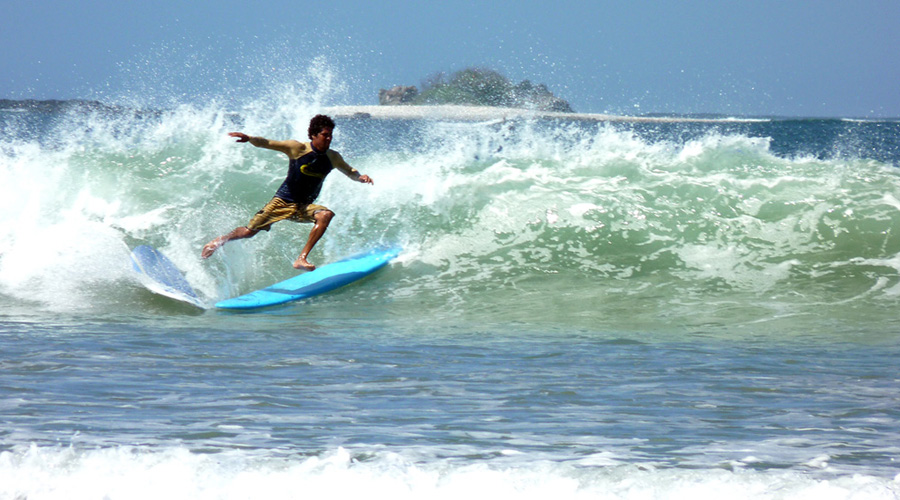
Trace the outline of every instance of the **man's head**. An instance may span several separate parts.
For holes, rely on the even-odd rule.
[[[320,114],[313,117],[310,122],[308,130],[309,137],[313,142],[313,146],[320,150],[326,150],[330,145],[331,137],[335,124],[331,118],[325,115]]]

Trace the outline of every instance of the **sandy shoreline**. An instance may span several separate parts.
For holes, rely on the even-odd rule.
[[[325,108],[323,112],[337,118],[366,117],[377,119],[422,119],[464,121],[478,121],[528,118],[559,119],[604,122],[706,122],[745,121],[739,118],[712,119],[681,117],[636,117],[601,114],[546,112],[517,108],[509,108],[482,106],[447,105],[425,106],[404,106],[359,105],[361,106],[334,106]]]

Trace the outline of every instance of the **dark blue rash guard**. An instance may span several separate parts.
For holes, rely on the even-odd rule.
[[[276,193],[276,196],[288,202],[302,204],[310,204],[317,198],[320,192],[325,178],[334,168],[327,154],[318,152],[314,149],[299,158],[290,160],[288,173],[284,181]]]
[[[335,168],[339,169],[351,178],[359,179],[359,172],[349,166],[338,153],[330,149],[323,153],[317,151],[308,143],[304,143],[300,146],[309,151],[299,157],[290,159],[287,176],[277,191],[275,196],[291,203],[304,204],[310,204],[317,198],[322,188],[326,176]]]

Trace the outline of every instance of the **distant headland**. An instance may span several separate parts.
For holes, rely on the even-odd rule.
[[[440,72],[423,82],[421,90],[414,86],[396,86],[389,89],[381,89],[379,93],[379,104],[384,106],[403,105],[419,106],[436,105],[456,105],[513,108],[522,108],[540,112],[573,113],[574,111],[568,102],[556,96],[543,84],[534,84],[527,79],[515,85],[507,77],[492,69],[468,68],[446,75]]]
[[[390,98],[379,105],[340,105],[317,108],[314,112],[323,112],[335,118],[360,119],[482,121],[516,119],[554,119],[597,122],[722,122],[770,121],[784,118],[770,117],[761,118],[731,117],[724,115],[667,115],[663,114],[632,116],[574,112],[566,102],[553,96],[543,85],[533,86],[527,80],[517,85],[509,85],[474,87],[480,90],[467,97],[460,90],[466,86],[450,87],[452,79],[444,81],[442,77],[436,80],[438,85],[426,86],[423,92],[404,90],[409,87],[398,87],[381,93],[390,96],[398,93],[402,96]],[[14,112],[25,111],[47,113],[87,112],[91,113],[112,114],[128,113],[137,116],[157,116],[164,111],[151,109],[138,109],[126,106],[81,99],[63,100],[40,100],[30,99],[20,100],[0,99],[0,112]]]
[[[124,107],[108,105],[98,101],[79,99],[62,100],[54,99],[42,100],[30,99],[20,100],[0,99],[0,110],[20,110],[50,112],[56,112],[65,111],[73,109],[84,110],[84,109],[106,111],[119,111],[125,109]]]

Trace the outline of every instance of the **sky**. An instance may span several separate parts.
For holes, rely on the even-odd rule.
[[[431,76],[471,67],[495,69],[515,83],[525,80],[543,84],[579,112],[633,115],[651,113],[710,113],[749,116],[900,118],[900,3],[896,0],[783,0],[581,1],[561,0],[554,2],[469,0],[415,1],[338,0],[323,2],[295,0],[155,2],[125,0],[35,1],[0,0],[0,99],[96,99],[104,101],[168,101],[225,98],[265,91],[272,82],[303,81],[328,93],[333,105],[376,105],[378,90],[396,85],[420,85]]]

